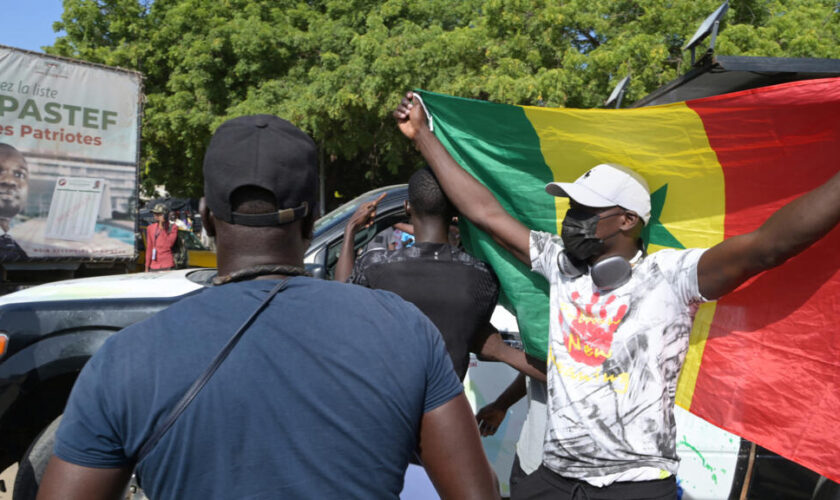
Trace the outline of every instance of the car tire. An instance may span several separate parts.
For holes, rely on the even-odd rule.
[[[55,441],[56,432],[62,417],[60,414],[35,438],[19,462],[19,466],[14,485],[12,500],[32,500],[36,498],[39,486],[49,460],[52,454]]]
[[[840,500],[840,484],[827,479],[825,477],[821,477],[816,486],[812,500]]]
[[[14,485],[12,500],[36,500],[38,490],[49,460],[52,455],[55,442],[56,432],[62,418],[62,414],[54,420],[38,435],[24,455],[20,462]],[[149,500],[137,483],[136,479],[133,474],[124,496],[126,500]]]

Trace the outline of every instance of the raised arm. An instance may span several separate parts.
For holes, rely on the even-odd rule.
[[[475,420],[465,395],[462,393],[450,401],[424,414],[421,421],[419,450],[421,459],[428,474],[441,498],[446,499],[482,500],[500,498],[496,478],[484,453]]]
[[[394,113],[400,129],[406,137],[412,140],[431,167],[446,195],[460,213],[488,234],[498,243],[520,260],[530,266],[529,246],[530,230],[505,211],[490,191],[463,169],[457,163],[429,129],[426,116],[421,106],[412,104],[413,92],[408,92]]]
[[[781,208],[756,230],[750,233],[730,238],[711,248],[703,254],[698,264],[698,278],[699,290],[704,297],[711,300],[716,299],[732,291],[751,277],[763,271],[777,266],[801,252],[832,230],[840,221],[840,173],[837,173],[823,185],[798,198]]]
[[[336,265],[334,277],[334,281],[346,282],[351,275],[355,261],[355,235],[360,229],[368,227],[373,223],[375,218],[377,205],[385,197],[387,193],[382,193],[376,200],[360,204],[355,213],[351,217],[345,227],[343,243],[340,255]]]

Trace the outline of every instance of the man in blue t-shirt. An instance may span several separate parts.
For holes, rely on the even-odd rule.
[[[442,496],[456,498],[498,498],[493,474],[482,450],[475,422],[438,331],[416,308],[393,294],[304,277],[303,256],[311,238],[317,187],[317,157],[312,139],[289,123],[269,114],[234,119],[222,125],[211,140],[204,163],[206,209],[202,213],[208,232],[218,238],[219,286],[213,287],[111,337],[84,368],[72,392],[57,437],[55,452],[43,479],[39,498],[119,499],[134,466],[145,490],[154,498],[398,498],[408,460],[417,451]],[[146,455],[139,453],[220,349],[284,278],[287,287],[272,297],[203,388]]]

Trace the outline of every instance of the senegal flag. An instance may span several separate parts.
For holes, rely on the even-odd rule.
[[[663,106],[616,110],[576,110],[504,105],[419,91],[430,114],[434,133],[462,166],[489,188],[510,213],[531,229],[559,233],[568,200],[547,195],[543,187],[550,181],[572,181],[598,163],[622,163],[646,178],[651,190],[652,215],[643,235],[651,253],[663,248],[706,248],[727,238],[754,230],[781,206],[823,183],[840,169],[840,78],[797,82]],[[840,473],[840,230],[834,230],[824,239],[778,268],[762,273],[722,299],[699,307],[679,383],[677,404],[714,423],[838,481]],[[549,308],[548,284],[467,222],[461,225],[466,248],[495,267],[503,288],[502,302],[516,314],[527,352],[546,358]]]

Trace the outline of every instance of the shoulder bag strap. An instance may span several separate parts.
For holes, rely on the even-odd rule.
[[[241,326],[217,355],[206,369],[194,382],[155,431],[142,446],[136,456],[134,464],[139,464],[156,445],[205,385],[238,342],[242,335],[251,325],[256,318],[265,308],[274,296],[286,288],[288,282],[288,278],[281,280],[259,306]]]

